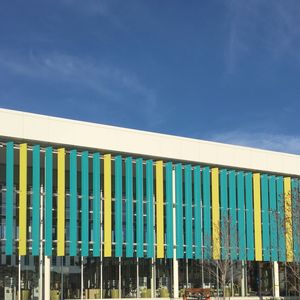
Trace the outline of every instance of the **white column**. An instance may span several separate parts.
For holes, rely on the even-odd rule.
[[[83,279],[83,274],[84,276],[83,271],[83,261],[84,259],[81,255],[81,299],[83,299],[84,284]]]
[[[245,297],[245,276],[246,278],[245,273],[245,261],[241,261],[241,269],[242,267],[241,272],[241,296],[244,297]]]
[[[178,298],[179,296],[179,286],[178,277],[179,279],[178,272],[178,261],[176,257],[176,247],[174,247],[173,254],[173,291],[174,295],[173,296],[174,298]],[[173,237],[174,245],[176,245],[176,206],[175,187],[175,170],[173,170],[172,173],[172,182],[173,208]]]
[[[18,256],[18,300],[21,300],[21,256]]]
[[[50,266],[51,262],[51,258],[49,256],[45,256],[44,259],[44,299],[50,299],[50,270],[51,270]]]
[[[119,282],[118,286],[119,294],[119,298],[121,298],[122,291],[122,287],[121,285],[122,281],[120,280],[122,280],[121,271],[121,258],[119,258],[119,270],[118,268],[119,274]]]
[[[137,276],[136,274],[137,286],[137,298],[140,298],[140,294],[139,281],[139,260],[137,257],[137,267],[136,272]]]
[[[39,242],[40,246],[39,253],[40,253],[39,258],[39,300],[43,300],[43,221],[44,223],[43,216],[43,186],[41,186],[40,191],[40,244]]]
[[[279,272],[278,263],[276,260],[273,264],[273,276],[274,280],[273,278],[274,290],[274,298],[280,298],[279,280]]]

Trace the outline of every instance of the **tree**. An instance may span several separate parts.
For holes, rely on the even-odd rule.
[[[231,286],[234,268],[236,263],[232,258],[232,253],[230,250],[233,245],[230,244],[232,240],[236,240],[237,234],[237,229],[236,224],[231,223],[231,218],[227,214],[222,217],[220,221],[220,225],[216,224],[212,227],[218,231],[219,240],[216,241],[221,245],[221,251],[219,259],[214,259],[208,262],[206,268],[210,274],[212,278],[214,278],[217,283],[217,289],[219,289],[222,291],[222,299],[225,300],[227,296],[230,300],[230,296],[233,290],[233,286]],[[218,300],[220,297],[219,290],[217,290],[217,294]],[[241,274],[235,273],[235,277],[241,276]],[[230,288],[230,292],[228,294],[228,288]]]
[[[278,222],[279,230],[285,237],[285,248],[281,251],[285,251],[286,257],[286,267],[288,271],[286,280],[289,286],[289,292],[300,297],[300,235],[299,237],[300,229],[300,194],[297,180],[292,180],[291,185],[291,190],[287,192],[283,193],[279,202]],[[288,187],[290,183],[288,178],[286,177],[287,183]]]

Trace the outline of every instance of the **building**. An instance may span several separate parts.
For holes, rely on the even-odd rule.
[[[1,237],[0,286],[0,299],[11,299],[144,298],[178,298],[185,287],[210,287],[213,295],[220,293],[220,283],[215,274],[217,260],[233,260],[233,269],[228,279],[226,294],[237,297],[288,296],[294,293],[285,262],[297,261],[299,257],[297,231],[290,226],[281,226],[281,221],[293,217],[290,208],[292,191],[299,190],[300,156],[147,132],[0,109],[0,231]]]

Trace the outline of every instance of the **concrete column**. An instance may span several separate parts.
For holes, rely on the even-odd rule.
[[[139,259],[137,258],[136,276],[137,284],[137,298],[140,298],[140,294],[139,281]]]
[[[273,276],[274,292],[274,297],[278,299],[279,297],[280,299],[280,295],[279,280],[279,270],[278,263],[276,260],[273,264]]]
[[[152,271],[151,286],[151,296],[152,298],[156,298],[156,269],[155,262],[154,258],[152,258],[152,262],[151,267]]]
[[[173,255],[173,291],[174,295],[173,296],[174,298],[178,298],[179,296],[179,285],[178,266],[178,261],[176,257],[176,246],[174,246]],[[173,200],[172,198],[173,204],[173,237],[174,245],[176,245],[176,206],[175,187],[175,170],[173,170],[172,173],[172,188]]]
[[[122,287],[121,285],[122,281],[121,283],[122,278],[121,273],[121,258],[119,258],[119,269],[118,267],[119,275],[119,282],[118,286],[119,294],[119,298],[121,298],[122,294],[121,296],[122,292]]]
[[[84,258],[81,256],[81,299],[83,299],[84,284],[83,277],[84,276],[83,271]]]
[[[21,256],[18,256],[18,300],[21,300]]]
[[[39,300],[43,300],[43,222],[44,224],[43,215],[43,186],[41,186],[40,191],[40,244],[39,242],[40,246],[39,265]]]
[[[241,261],[241,296],[244,297],[245,297],[245,282],[246,278],[245,273],[245,261]]]
[[[45,256],[44,259],[44,299],[50,299],[50,282],[51,276],[50,278],[51,264],[51,258],[49,256]]]

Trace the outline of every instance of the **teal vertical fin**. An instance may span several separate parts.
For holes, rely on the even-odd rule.
[[[151,160],[147,160],[146,163],[146,195],[147,205],[146,209],[147,213],[146,218],[147,225],[146,226],[147,234],[146,238],[147,244],[147,257],[149,258],[153,258],[154,256],[154,238],[153,217],[153,161]]]
[[[77,204],[78,199],[77,192],[77,151],[75,150],[71,150],[69,160],[70,158],[70,246],[69,250],[70,252],[70,256],[77,256],[77,218],[78,211]]]
[[[82,196],[81,203],[81,255],[84,256],[89,256],[89,160],[88,155],[89,155],[87,151],[83,151],[85,152],[82,152],[81,161],[81,198]]]
[[[268,175],[264,174],[262,175],[261,176],[261,201],[262,221],[262,232],[263,252],[263,260],[266,261],[270,261],[270,239],[269,232],[270,228],[269,217],[269,200],[268,179]]]
[[[12,255],[13,253],[13,205],[14,183],[14,143],[9,141],[6,145],[6,219],[5,234],[6,238],[5,249],[5,254],[8,255]]]
[[[125,180],[126,182],[126,257],[133,257],[133,185],[132,164],[132,159],[131,157],[127,157],[125,161],[126,176]]]
[[[185,239],[186,245],[186,258],[189,259],[193,258],[193,235],[192,230],[193,232],[192,219],[192,174],[191,165],[186,165],[184,175],[185,173],[185,235],[186,241]]]
[[[53,151],[52,147],[48,147],[46,148],[45,157],[45,211],[45,215],[44,213],[45,219],[45,256],[52,256],[52,220],[53,198]]]
[[[270,209],[270,229],[271,237],[270,235],[271,251],[271,259],[272,261],[276,261],[278,260],[278,256],[277,235],[277,218],[276,191],[275,176],[273,175],[269,177],[269,189]]]
[[[115,234],[116,238],[115,239],[116,246],[115,247],[115,256],[118,257],[122,257],[122,253],[123,233],[122,222],[123,218],[122,213],[122,158],[120,155],[115,157]]]
[[[143,244],[144,237],[143,210],[143,200],[144,196],[143,189],[143,159],[139,158],[137,159],[136,160],[136,233],[137,253],[137,257],[142,258],[143,256]]]
[[[40,242],[40,146],[36,144],[33,148],[33,155],[32,172],[33,178],[32,189],[33,193],[32,198],[32,255],[34,256],[38,256],[39,254]]]
[[[236,173],[234,170],[230,170],[229,173],[229,206],[230,226],[230,241],[231,259],[236,261],[237,257],[237,229],[236,208]]]
[[[176,196],[176,258],[179,259],[184,257],[183,244],[183,204],[182,177],[182,166],[181,164],[177,164],[175,168],[175,178],[176,184],[175,188]]]
[[[209,260],[207,259],[211,259],[211,194],[210,173],[210,168],[208,167],[204,167],[203,170],[203,207],[204,205],[203,212],[204,236],[203,235],[204,242],[204,259]]]
[[[173,258],[173,248],[174,244],[173,239],[173,200],[172,181],[173,183],[172,174],[172,163],[168,162],[165,167],[166,171],[166,240],[167,244],[166,249],[166,254],[167,258]]]
[[[98,153],[94,153],[93,156],[93,256],[95,257],[99,257],[100,255],[100,210],[101,206],[100,199],[100,154]]]
[[[284,201],[283,176],[278,176],[280,177],[277,177],[276,185],[277,191],[277,198],[278,218],[278,235],[279,255],[279,261],[284,262],[286,261],[286,255],[285,232],[284,228],[285,224]]]
[[[202,207],[201,186],[201,173],[200,166],[196,166],[194,169],[194,226],[195,254],[195,259],[201,259],[203,258],[202,245],[202,239],[203,241],[202,234],[203,227],[202,222]]]

